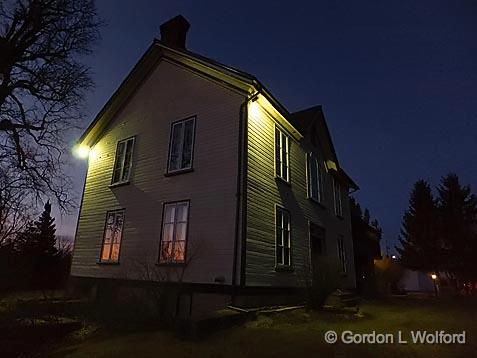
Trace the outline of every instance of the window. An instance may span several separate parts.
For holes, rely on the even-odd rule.
[[[275,170],[276,176],[281,178],[288,182],[289,180],[289,138],[277,128],[275,130]]]
[[[333,192],[334,200],[335,214],[338,216],[342,216],[342,207],[341,186],[337,180],[333,178]]]
[[[171,129],[171,135],[169,151],[168,166],[168,173],[192,168],[193,148],[195,125],[195,117],[190,118],[173,123]]]
[[[185,263],[185,254],[187,235],[188,216],[189,206],[189,201],[182,202],[168,203],[164,205],[163,219],[162,234],[160,246],[160,252],[159,263]]]
[[[135,138],[133,137],[118,142],[116,151],[115,162],[113,171],[113,175],[111,184],[116,184],[128,182],[129,180],[132,164],[132,157]]]
[[[108,262],[117,263],[119,260],[119,255],[123,229],[124,221],[124,210],[109,211],[106,216],[106,220],[103,238],[100,262]]]
[[[322,227],[311,222],[309,224],[309,231],[311,246],[313,250],[313,252],[320,255],[324,254],[326,249],[325,246],[325,229]]]
[[[308,197],[322,203],[323,197],[323,178],[322,171],[320,167],[318,159],[313,155],[309,153],[307,154],[308,188]]]
[[[276,207],[276,262],[277,266],[291,266],[291,247],[290,236],[290,215],[288,211],[280,207]]]
[[[337,245],[338,243],[338,255],[339,259],[340,269],[342,273],[346,273],[346,254],[344,244],[344,237],[341,235],[339,235]]]

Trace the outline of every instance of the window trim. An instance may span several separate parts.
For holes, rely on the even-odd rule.
[[[279,179],[288,184],[291,184],[291,180],[290,159],[291,144],[290,137],[286,132],[279,128],[280,127],[275,123],[274,130],[274,151],[273,155],[274,161],[274,174],[275,178]],[[282,168],[280,168],[280,174],[277,173],[277,140],[276,136],[277,134],[277,130],[280,134],[280,143],[282,136],[286,136],[287,154],[286,162],[287,168],[287,179],[283,178]],[[280,158],[282,152],[280,149]],[[282,161],[279,162],[282,163]]]
[[[347,274],[347,258],[345,246],[344,241],[344,235],[340,234],[338,236],[337,242],[338,258],[340,266],[340,272],[343,276]],[[340,245],[341,246],[341,250],[340,247]],[[341,245],[340,244],[341,241]]]
[[[114,155],[114,159],[112,172],[111,181],[109,187],[113,187],[127,184],[129,183],[131,178],[131,174],[133,170],[133,166],[134,160],[133,161],[136,138],[136,135],[117,141],[116,148]],[[114,182],[114,178],[116,166],[117,155],[120,143],[126,142],[124,155],[126,154],[127,143],[129,140],[133,140],[132,141],[131,160],[129,173],[128,174],[128,178],[125,180],[120,180],[116,182]],[[124,170],[124,166],[121,169],[120,179],[121,178]]]
[[[162,212],[162,216],[160,230],[159,248],[157,262],[157,266],[185,266],[187,262],[187,252],[189,240],[190,211],[191,204],[190,206],[191,199],[185,199],[173,201],[163,202]],[[181,262],[170,261],[166,262],[161,262],[161,248],[163,237],[163,233],[165,214],[165,209],[166,205],[173,204],[178,204],[180,203],[187,203],[188,205],[187,219],[186,230],[186,235],[184,249],[184,260]]]
[[[276,271],[293,271],[292,248],[292,233],[291,216],[290,211],[286,209],[281,205],[275,204],[274,235],[274,240],[275,244],[274,246],[275,268]],[[277,227],[278,229],[277,220],[277,211],[280,210],[287,213],[289,221],[288,220],[289,227],[288,231],[289,235],[289,264],[279,263],[277,261]]]
[[[312,201],[313,201],[323,207],[324,207],[324,174],[320,166],[320,162],[317,155],[313,154],[313,152],[305,152],[306,166],[306,172],[307,194],[307,198]],[[312,159],[316,161],[317,169],[318,189],[319,199],[314,198],[311,194],[311,167],[310,162]]]
[[[191,116],[177,120],[171,123],[170,128],[169,143],[168,147],[167,162],[166,172],[165,175],[168,176],[176,174],[187,173],[193,171],[194,165],[195,143],[196,130],[197,120],[197,115],[193,115]],[[171,152],[172,146],[173,130],[174,126],[182,122],[186,122],[190,120],[194,121],[193,122],[192,147],[191,148],[191,159],[190,166],[188,167],[171,170],[170,168]],[[181,154],[183,154],[183,147],[181,150]]]
[[[99,258],[97,262],[98,264],[107,265],[119,265],[121,256],[123,239],[124,239],[125,214],[125,208],[119,208],[121,209],[108,210],[106,213],[104,222],[103,233],[102,237],[100,253]],[[104,243],[107,224],[108,215],[111,213],[115,213],[118,212],[123,212],[123,224],[121,230],[121,239],[119,245],[119,249],[118,258],[116,261],[108,260],[103,260],[102,257],[103,252],[104,248]]]

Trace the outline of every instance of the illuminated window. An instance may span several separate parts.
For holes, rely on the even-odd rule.
[[[317,157],[309,153],[307,155],[307,161],[308,183],[308,197],[318,202],[322,202],[323,198],[323,176],[322,171]]]
[[[276,264],[279,266],[291,266],[291,248],[290,225],[290,215],[288,211],[284,209],[277,206],[276,209]]]
[[[182,202],[168,203],[164,205],[162,233],[160,247],[160,254],[159,263],[184,263],[185,259],[185,254],[187,235],[189,201]]]
[[[109,211],[106,216],[106,222],[103,237],[101,255],[100,262],[118,262],[124,222],[124,210]]]
[[[341,190],[342,190],[341,186],[337,180],[333,178],[333,190],[334,202],[335,214],[338,216],[342,216],[342,203]]]
[[[344,243],[344,238],[341,234],[340,236],[339,234],[337,242],[338,248],[338,255],[339,259],[340,269],[342,273],[346,273],[346,255]]]
[[[169,151],[168,166],[168,173],[192,168],[193,148],[195,125],[195,117],[190,118],[173,123],[171,129],[171,135]]]
[[[275,130],[275,170],[276,176],[281,178],[288,182],[289,180],[289,139],[287,135],[286,135],[277,128]]]
[[[129,181],[132,165],[132,158],[135,139],[136,138],[132,137],[118,142],[116,151],[115,162],[113,171],[113,175],[111,184],[125,183]]]

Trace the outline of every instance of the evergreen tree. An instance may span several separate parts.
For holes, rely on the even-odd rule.
[[[49,201],[44,205],[44,211],[36,222],[30,222],[24,232],[20,234],[17,240],[17,247],[19,252],[26,256],[41,257],[52,257],[57,254],[55,233],[56,231],[55,219],[51,215],[51,205]]]
[[[477,252],[477,198],[471,193],[471,189],[467,186],[461,186],[457,174],[451,173],[441,179],[441,184],[438,189],[439,209],[439,229],[441,241],[445,252],[446,271],[452,274],[457,278],[464,280],[476,279],[477,275],[477,271],[475,263]]]
[[[354,197],[350,197],[350,206],[351,216],[357,218],[362,218],[362,212],[360,204],[357,201]]]
[[[51,205],[49,201],[45,204],[43,212],[37,221],[29,223],[24,231],[17,236],[16,249],[23,262],[23,275],[28,286],[43,287],[55,285],[58,274],[56,272],[61,258],[56,247],[55,226],[54,219],[51,215]]]
[[[433,196],[429,184],[423,180],[420,180],[415,183],[410,196],[409,207],[404,216],[399,241],[402,247],[395,247],[400,255],[402,264],[407,267],[417,270],[436,271],[441,268],[441,251],[439,248],[436,225],[437,221],[437,206],[436,201]]]
[[[365,223],[369,225],[370,223],[370,214],[368,208],[366,208],[364,212],[363,219]]]

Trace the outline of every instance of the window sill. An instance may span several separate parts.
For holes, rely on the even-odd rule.
[[[327,209],[325,205],[324,205],[319,201],[311,197],[308,197],[308,199],[324,210],[326,210]]]
[[[183,174],[191,172],[195,171],[194,170],[193,168],[186,168],[188,169],[183,169],[170,172],[168,172],[164,173],[164,176],[167,177],[177,175]]]
[[[281,183],[291,187],[291,182],[289,181],[287,181],[281,177],[277,176],[275,176],[275,180],[277,183]]]
[[[185,267],[185,263],[183,262],[167,262],[161,263],[159,262],[154,265],[161,267]]]
[[[112,189],[113,188],[119,187],[122,186],[129,185],[130,183],[129,179],[128,181],[115,183],[114,184],[110,184],[108,187]]]
[[[115,262],[109,261],[97,261],[96,264],[99,265],[119,265],[119,261]]]
[[[278,272],[293,272],[294,270],[295,269],[291,266],[287,265],[276,265],[275,267],[275,271]]]

